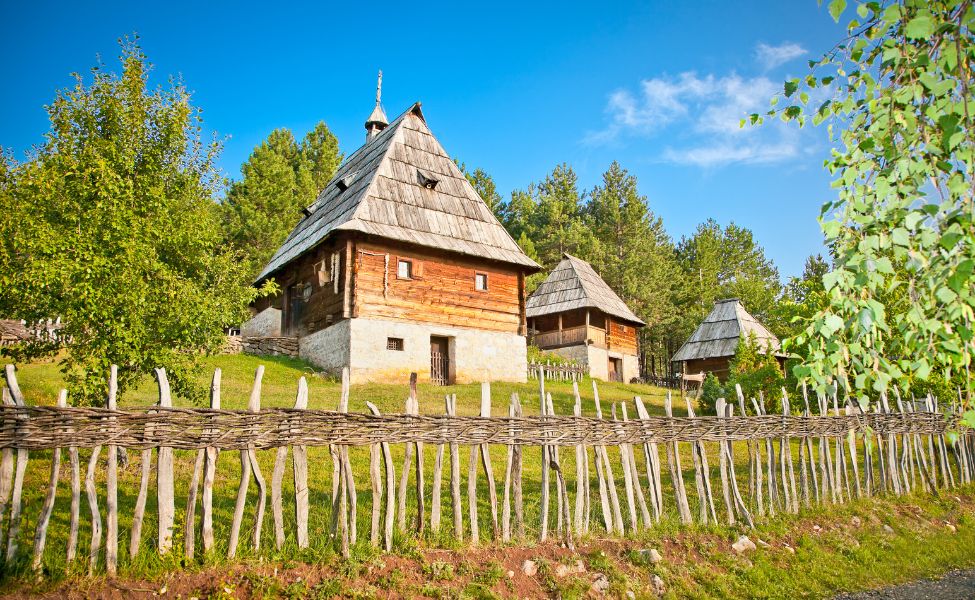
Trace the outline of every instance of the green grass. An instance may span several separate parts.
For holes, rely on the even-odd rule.
[[[962,505],[949,495],[860,500],[843,506],[814,507],[801,515],[759,519],[758,531],[748,534],[774,544],[744,559],[730,554],[730,543],[744,531],[738,526],[679,526],[668,479],[665,475],[665,519],[650,530],[617,542],[600,539],[597,489],[593,489],[592,534],[581,542],[576,554],[560,549],[558,557],[541,558],[535,593],[584,598],[596,571],[608,576],[611,595],[650,596],[652,575],[663,577],[673,597],[788,597],[793,593],[815,597],[938,573],[951,567],[975,565],[975,526],[970,488],[958,492]],[[439,597],[502,597],[524,592],[506,574],[520,569],[516,554],[485,540],[491,529],[485,477],[478,473],[480,549],[473,551],[450,532],[450,496],[445,474],[441,533],[417,537],[397,532],[392,556],[368,547],[371,500],[367,447],[350,450],[357,485],[359,541],[349,560],[340,560],[328,536],[332,465],[326,448],[309,448],[310,548],[295,547],[290,459],[284,481],[285,524],[288,541],[280,551],[274,547],[272,515],[266,514],[260,552],[250,547],[256,491],[252,483],[237,559],[231,563],[224,558],[240,471],[239,453],[223,451],[218,462],[214,494],[216,551],[208,556],[199,555],[190,563],[181,558],[182,520],[195,452],[176,451],[177,506],[175,552],[163,558],[155,551],[155,481],[151,482],[140,554],[130,560],[127,550],[139,473],[140,453],[129,451],[129,465],[120,471],[120,578],[156,582],[174,570],[209,576],[203,597],[242,593],[272,597],[362,597],[395,595]],[[308,377],[310,409],[336,409],[341,386],[298,360],[240,355],[207,359],[207,368],[222,368],[222,407],[245,409],[257,365],[265,365],[261,406],[286,407],[293,405],[298,377]],[[44,559],[45,585],[53,589],[86,579],[91,519],[83,493],[78,561],[68,566],[64,558],[68,527],[68,472],[64,461]],[[0,575],[0,591],[23,590],[33,579],[27,568],[33,535],[50,468],[50,452],[32,452],[26,476],[20,562],[5,567]],[[20,366],[18,377],[29,404],[53,404],[62,383],[56,363],[42,362]],[[443,387],[419,385],[420,412],[442,415],[444,394],[457,394],[459,414],[478,414],[481,390],[478,384]],[[364,413],[367,399],[386,412],[401,412],[408,392],[406,382],[352,386],[350,408]],[[608,419],[613,402],[631,402],[634,395],[642,396],[652,414],[663,414],[664,390],[642,385],[598,383],[604,414]],[[535,540],[539,515],[540,464],[537,447],[525,449],[525,510],[530,540]],[[538,414],[538,383],[492,385],[493,413],[506,415],[509,395],[519,393],[527,414]],[[146,379],[119,399],[122,407],[146,406],[156,401],[155,383]],[[571,414],[574,401],[570,383],[548,382],[557,414]],[[561,458],[572,501],[575,496],[575,452],[563,448]],[[558,560],[570,565],[581,558],[588,572],[560,578],[553,575]],[[686,448],[682,449],[684,473],[696,519],[693,464]],[[490,451],[500,492],[507,449],[496,446]],[[738,477],[743,493],[747,490],[748,471],[743,444],[737,446]],[[330,576],[284,579],[282,574],[309,566],[325,570]],[[651,566],[637,550],[651,546],[661,548],[666,562]],[[436,447],[425,447],[427,511]],[[715,444],[707,444],[716,498],[721,503]],[[591,381],[580,384],[585,414],[594,415]],[[467,522],[466,487],[468,451],[460,450],[465,527]],[[258,451],[262,471],[269,480],[275,451]],[[525,540],[516,552],[553,552]],[[865,526],[852,531],[839,526],[858,514]],[[104,469],[100,467],[97,485],[104,520]],[[946,535],[942,522],[948,520],[959,526],[956,534]],[[409,521],[416,512],[411,482],[408,504]],[[621,502],[625,503],[619,463],[615,467]],[[403,447],[393,449],[399,477]],[[896,533],[884,533],[880,522],[888,522]],[[811,532],[814,520],[825,528],[822,533]],[[674,413],[685,414],[678,396]],[[784,552],[783,542],[795,548],[795,554]],[[793,444],[794,461],[798,467],[798,447]],[[82,469],[90,452],[82,450]]]

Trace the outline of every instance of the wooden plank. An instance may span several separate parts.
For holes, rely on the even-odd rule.
[[[7,547],[5,559],[8,563],[12,563],[16,558],[18,548],[22,510],[22,501],[23,483],[28,461],[28,449],[18,448],[16,454],[16,462],[14,474],[11,503],[10,521],[9,525]],[[16,406],[26,406],[25,401],[18,384],[14,365],[7,364],[5,368],[7,387]]]
[[[201,512],[203,549],[205,554],[211,552],[214,548],[213,513],[213,492],[216,464],[219,451],[214,447],[207,447],[204,451],[205,461],[204,468]],[[219,410],[221,401],[220,394],[222,372],[218,366],[214,371],[211,384],[210,405],[212,409]]]
[[[162,555],[171,550],[175,515],[175,502],[173,466],[173,448],[160,445],[157,456],[157,489],[158,533],[157,548]],[[156,371],[159,388],[159,404],[161,409],[172,408],[172,401],[169,384],[165,370],[157,367]]]
[[[52,452],[52,461],[47,493],[39,516],[34,538],[32,569],[36,572],[40,570],[43,557],[50,518],[53,511],[59,477],[61,457],[61,448],[54,448]],[[67,390],[63,389],[59,393],[57,404],[59,408],[66,408]]]
[[[110,443],[107,447],[106,486],[106,509],[107,513],[106,534],[106,570],[109,576],[113,577],[117,574],[118,558],[118,450],[116,445]],[[112,410],[117,410],[117,366],[113,364],[110,368],[108,387],[107,409]],[[115,418],[110,418],[108,435],[110,440],[114,433]]]

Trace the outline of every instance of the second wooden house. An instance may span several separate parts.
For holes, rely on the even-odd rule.
[[[282,295],[256,304],[253,319],[242,327],[243,337],[284,337],[292,340],[299,356],[333,373],[349,366],[353,382],[402,382],[414,371],[423,380],[444,384],[477,381],[524,381],[526,377],[526,309],[525,276],[540,269],[515,243],[431,132],[418,103],[388,124],[377,99],[376,107],[366,124],[367,140],[343,164],[259,276],[257,283],[273,277],[283,289]]]
[[[629,382],[640,375],[638,352],[637,329],[646,325],[627,306],[586,261],[565,253],[563,259],[528,299],[527,315],[531,334],[530,342],[540,349],[553,352],[576,361],[587,369],[591,377],[605,380]]]

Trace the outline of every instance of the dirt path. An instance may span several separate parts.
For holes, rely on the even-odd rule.
[[[876,599],[893,600],[967,600],[975,597],[975,570],[954,570],[947,573],[941,579],[931,579],[870,591],[837,596],[834,600],[872,600]]]

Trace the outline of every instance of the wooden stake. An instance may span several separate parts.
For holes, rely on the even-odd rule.
[[[719,440],[719,468],[723,495],[728,523],[732,525],[736,522],[734,507],[732,503],[730,488],[728,461],[727,455],[724,449],[725,442]],[[726,402],[724,398],[718,398],[716,401],[716,411],[718,416],[723,419],[725,415],[725,408]]]
[[[511,538],[511,495],[514,445],[509,443],[507,450],[503,491],[501,527],[502,527],[502,542],[508,542]],[[508,418],[513,420],[515,411],[514,406],[515,400],[513,395],[509,403]],[[513,424],[509,430],[512,435],[515,433]]]
[[[117,459],[118,453],[116,445],[110,444],[107,448],[108,452],[106,476],[106,501],[107,515],[106,538],[106,569],[109,576],[113,577],[117,574],[118,554],[118,463]],[[109,374],[107,408],[111,410],[117,410],[117,365],[111,365]],[[109,439],[114,435],[114,418],[109,419]]]
[[[392,542],[395,516],[396,498],[396,484],[395,469],[391,454],[390,445],[386,442],[382,442],[380,446],[382,450],[383,458],[385,469],[386,494],[384,540],[384,546],[387,552],[392,551]],[[379,416],[380,412],[376,406],[370,402],[365,403],[373,415]]]
[[[662,494],[661,475],[658,448],[656,442],[644,443],[644,452],[650,490],[651,504],[654,511],[654,521],[659,522],[663,511]],[[634,398],[637,409],[638,416],[641,420],[650,418],[641,398],[637,396]]]
[[[431,530],[435,533],[439,532],[440,526],[442,502],[441,498],[443,461],[445,449],[443,444],[438,444],[436,450],[432,486],[430,524]]]
[[[61,448],[54,448],[52,452],[52,461],[47,494],[39,516],[34,538],[32,567],[35,572],[40,570],[46,542],[47,530],[53,510],[59,476],[61,457]],[[59,393],[57,404],[59,408],[66,408],[67,390],[63,389]]]
[[[211,446],[204,449],[204,466],[201,513],[203,549],[205,554],[211,552],[214,548],[213,513],[213,492],[216,464],[219,450]],[[214,371],[211,387],[210,398],[210,407],[216,410],[220,409],[221,368],[217,367]],[[215,433],[211,428],[208,432]],[[148,460],[143,462],[148,466]]]
[[[604,444],[596,447],[603,463],[603,470],[609,494],[613,518],[613,528],[616,533],[621,536],[625,534],[624,527],[617,490],[615,484],[615,480],[612,469],[607,450]],[[593,379],[592,384],[594,396],[594,402],[596,407],[597,419],[602,419],[601,406],[596,381]]]
[[[160,554],[165,554],[171,549],[175,515],[175,501],[173,471],[173,448],[164,446],[159,446],[157,460],[157,496],[158,518],[158,535],[157,546]],[[159,368],[155,370],[158,378],[160,407],[164,409],[172,407],[172,399],[170,393],[170,389],[165,369]]]
[[[241,471],[241,478],[236,499],[229,541],[228,558],[234,558],[237,550],[242,522],[251,475],[251,462],[248,449],[240,450]],[[261,385],[264,369],[263,365],[259,365],[256,370],[254,382],[248,407],[253,410],[255,403],[259,407]]]
[[[20,526],[22,511],[22,494],[24,478],[28,461],[28,449],[18,448],[16,454],[16,465],[14,475],[6,556],[6,560],[8,564],[15,560],[19,542]],[[25,406],[25,401],[18,384],[14,365],[7,364],[5,370],[8,390],[16,406]]]
[[[549,465],[550,461],[549,452],[549,447],[545,444],[541,444],[541,488],[540,511],[540,528],[539,533],[540,541],[545,542],[548,534],[549,512],[549,497],[550,493],[549,472]],[[540,406],[540,414],[542,417],[546,416],[547,410],[547,406],[545,390],[545,375],[544,371],[540,366],[538,374]]]
[[[459,447],[457,443],[449,443],[450,455],[450,474],[451,496],[452,511],[454,528],[454,536],[459,541],[463,539],[463,514],[460,487],[460,481],[461,479],[460,470]],[[446,408],[449,416],[456,417],[456,395],[448,399]]]
[[[2,529],[2,523],[8,507],[11,497],[13,485],[14,469],[14,448],[3,448],[0,460],[0,555],[4,552],[5,548],[2,542],[4,535]],[[15,405],[6,385],[4,385],[0,391],[3,405],[10,406]],[[15,430],[16,425],[12,419],[3,423],[4,429]]]
[[[675,491],[676,502],[680,518],[682,523],[687,524],[692,523],[692,518],[687,499],[686,489],[684,485],[678,443],[674,441],[667,446],[667,454],[668,462]],[[672,407],[672,403],[670,391],[668,391],[665,400],[665,413],[668,418],[673,418]]]
[[[490,455],[489,444],[481,444],[481,453],[482,465],[485,471],[489,494],[493,535],[495,540],[501,539],[498,519],[498,503],[495,480]],[[490,418],[491,414],[491,399],[490,384],[484,381],[481,385],[481,403],[480,416]]]
[[[523,504],[523,490],[522,483],[523,463],[522,446],[516,445],[513,450],[512,459],[512,472],[513,488],[512,492],[514,504],[514,526],[513,533],[517,538],[522,539],[525,537]],[[512,400],[514,407],[514,418],[521,418],[523,415],[523,411],[518,394],[514,393],[512,396]],[[456,396],[453,401],[456,405]]]
[[[101,450],[100,445],[93,448],[89,461],[85,481],[85,487],[89,505],[92,521],[92,531],[89,561],[89,575],[93,574],[97,565],[98,557],[100,552],[102,535],[102,522],[98,506],[97,497],[97,493],[95,485],[95,471]],[[8,561],[10,556],[8,552]]]

